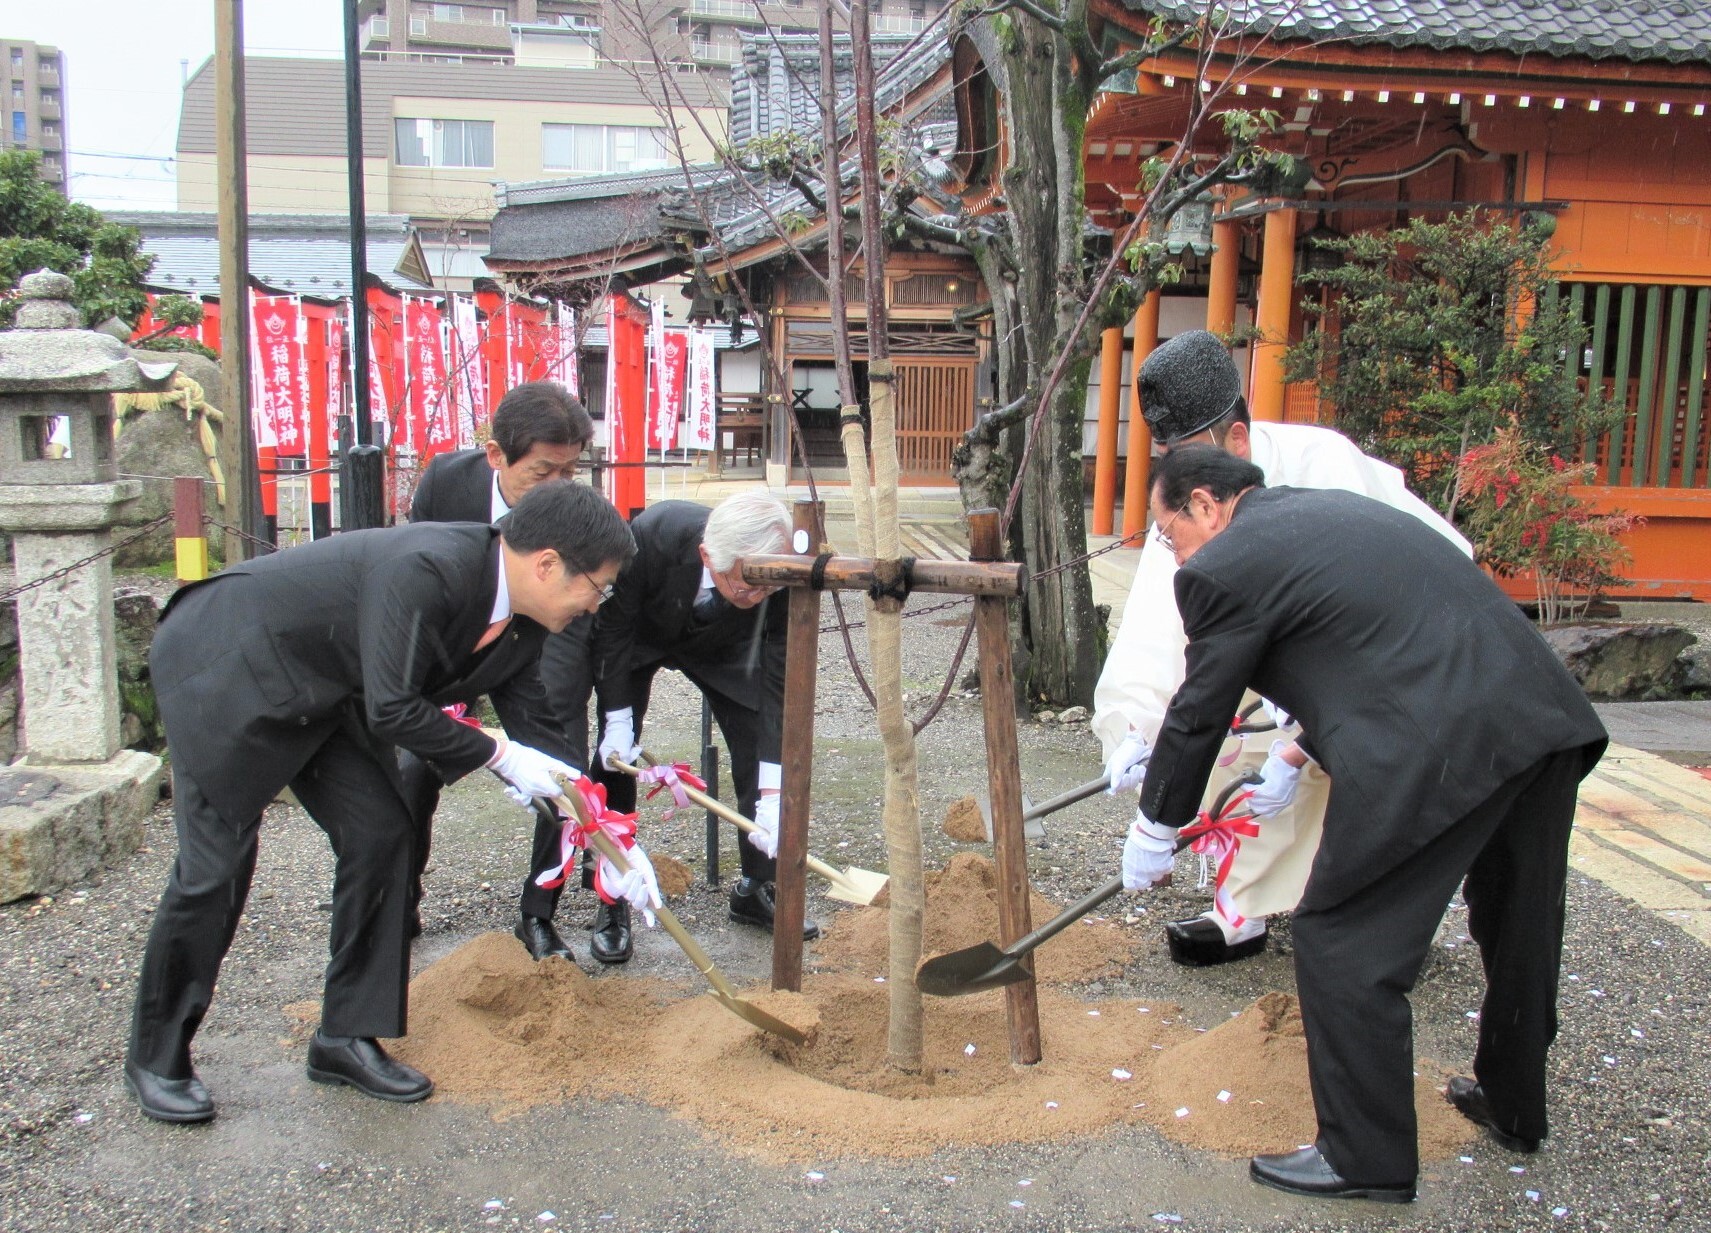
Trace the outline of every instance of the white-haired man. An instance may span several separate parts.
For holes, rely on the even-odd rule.
[[[1414,516],[1471,556],[1468,541],[1407,488],[1398,469],[1361,453],[1348,439],[1330,429],[1305,425],[1250,422],[1237,370],[1217,336],[1200,329],[1178,335],[1155,350],[1141,367],[1137,389],[1156,455],[1190,443],[1208,443],[1259,467],[1268,485],[1356,492]],[[1293,775],[1277,742],[1253,741],[1227,769],[1230,777],[1252,768],[1263,771],[1267,781],[1249,804],[1265,815],[1258,834],[1240,840],[1231,860],[1218,862],[1213,906],[1201,916],[1167,923],[1165,935],[1174,960],[1198,967],[1247,957],[1265,948],[1267,914],[1292,909],[1299,900],[1322,832],[1329,782],[1315,765]],[[1138,787],[1168,704],[1184,679],[1187,639],[1174,593],[1175,560],[1160,536],[1146,537],[1132,587],[1095,694],[1094,729],[1102,742],[1114,795]],[[1207,796],[1215,795],[1223,783],[1213,782]]]
[[[609,803],[623,812],[635,808],[635,780],[605,767],[608,756],[635,762],[654,675],[663,667],[679,670],[704,694],[728,746],[739,811],[754,820],[761,833],[740,840],[741,873],[729,898],[731,920],[772,929],[784,671],[786,596],[776,588],[747,586],[735,562],[743,556],[787,551],[792,523],[784,504],[762,491],[730,497],[712,509],[685,500],[658,502],[631,521],[638,554],[619,576],[613,596],[599,613],[592,640],[593,672],[602,719],[594,778],[606,785]],[[607,908],[608,919],[627,914],[626,903]],[[818,937],[818,925],[806,922],[804,937]]]

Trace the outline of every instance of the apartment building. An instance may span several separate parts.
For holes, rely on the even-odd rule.
[[[0,53],[5,57],[0,66],[0,90],[3,90],[5,126],[0,148],[35,150],[42,154],[41,178],[67,193],[64,83],[65,77],[64,55],[57,48],[28,41],[0,38]]]
[[[820,4],[813,0],[485,0],[454,4],[415,0],[362,0],[362,46],[365,57],[390,61],[437,62],[493,61],[518,64],[587,66],[599,63],[654,66],[657,57],[681,72],[705,73],[723,84],[741,57],[741,34],[810,34],[818,31]],[[946,7],[948,0],[878,0],[872,6],[875,35],[917,34]]]
[[[486,271],[480,260],[487,250],[495,181],[519,182],[656,169],[710,159],[727,126],[724,102],[699,76],[676,82],[670,111],[641,76],[616,66],[536,67],[488,60],[442,63],[390,59],[363,62],[363,153],[368,213],[407,216],[417,228],[429,271],[444,289],[463,290]],[[253,213],[348,213],[344,67],[339,60],[246,58],[249,201]],[[185,86],[177,146],[177,208],[183,212],[215,209],[215,90],[211,65],[204,65]]]

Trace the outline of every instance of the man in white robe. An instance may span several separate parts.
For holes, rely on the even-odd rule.
[[[1250,422],[1235,365],[1214,334],[1191,330],[1159,346],[1142,365],[1139,383],[1142,412],[1152,432],[1155,454],[1189,442],[1210,442],[1260,467],[1268,487],[1338,489],[1359,493],[1414,515],[1471,555],[1471,546],[1451,525],[1406,488],[1399,469],[1363,454],[1342,434],[1316,426]],[[1225,746],[1227,773],[1209,785],[1207,803],[1230,779],[1251,768],[1290,782],[1265,784],[1256,799],[1266,808],[1288,801],[1258,820],[1258,833],[1205,844],[1215,886],[1213,906],[1202,916],[1166,924],[1166,937],[1175,961],[1197,967],[1256,955],[1265,946],[1266,916],[1296,906],[1319,844],[1329,780],[1311,761],[1294,777],[1284,769],[1282,745],[1257,734],[1233,739]],[[1100,737],[1114,794],[1134,791],[1170,700],[1184,679],[1186,638],[1174,595],[1175,561],[1155,531],[1144,540],[1134,581],[1095,694],[1094,732]],[[1250,725],[1281,717],[1269,708],[1253,715]]]

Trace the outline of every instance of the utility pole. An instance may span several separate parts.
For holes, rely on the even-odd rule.
[[[221,366],[227,404],[226,469],[232,481],[227,487],[226,523],[260,539],[257,457],[250,408],[250,338],[247,183],[247,157],[242,0],[215,0],[215,83],[217,200],[220,259]],[[225,537],[225,557],[228,562],[245,560],[249,555],[248,542],[228,533]]]
[[[352,292],[349,332],[352,355],[353,436],[341,431],[340,501],[342,526],[347,529],[382,526],[384,519],[384,461],[382,451],[372,443],[373,422],[371,406],[369,316],[366,295],[366,208],[361,87],[358,0],[343,0],[349,219]]]

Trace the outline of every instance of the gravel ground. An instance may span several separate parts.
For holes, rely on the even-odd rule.
[[[198,1045],[198,1063],[221,1108],[208,1127],[172,1128],[146,1121],[122,1093],[120,1067],[139,951],[174,848],[169,813],[158,810],[135,857],[61,896],[0,907],[0,1225],[9,1230],[132,1229],[378,1230],[548,1226],[635,1229],[1114,1229],[1173,1225],[1211,1230],[1710,1229],[1707,1035],[1711,968],[1699,943],[1585,878],[1572,876],[1561,1037],[1553,1055],[1553,1137],[1537,1158],[1514,1158],[1481,1139],[1460,1159],[1428,1165],[1419,1202],[1408,1209],[1300,1201],[1249,1184],[1244,1161],[1195,1155],[1141,1126],[1082,1141],[902,1161],[823,1160],[806,1169],[741,1159],[642,1103],[580,1101],[495,1120],[487,1110],[438,1101],[396,1107],[306,1082],[299,1025],[283,1008],[318,996],[331,862],[324,838],[298,809],[276,805],[268,815],[254,892]],[[478,775],[450,790],[440,811],[418,968],[481,931],[510,928],[526,856],[528,819]],[[880,868],[878,736],[834,639],[827,638],[816,724],[815,849],[829,859]],[[1157,926],[1204,906],[1186,859],[1175,888],[1119,901],[1136,938],[1132,963],[1093,992],[1182,1002],[1193,1021],[1210,1027],[1270,989],[1292,989],[1287,924],[1260,960],[1196,973],[1169,964]],[[1414,999],[1419,1054],[1462,1069],[1470,1059],[1480,978],[1456,909]],[[984,785],[979,699],[956,693],[920,741],[922,807],[931,866],[956,849],[936,829],[947,805]],[[1032,856],[1037,888],[1064,903],[1115,872],[1125,818],[1100,797],[1058,814]],[[1023,724],[1023,782],[1041,800],[1099,773],[1097,744],[1085,728]],[[722,892],[698,883],[679,913],[738,982],[765,978],[769,955],[759,934],[725,923]],[[907,688],[917,708],[938,689],[962,626],[953,612],[907,623]],[[691,688],[669,674],[657,690],[646,741],[658,753],[687,757],[698,743],[699,704]],[[644,842],[702,867],[701,821],[645,822]],[[631,970],[687,975],[683,959],[661,933],[643,935]],[[586,898],[567,896],[560,922],[586,964]],[[811,887],[810,912],[826,919],[836,908]]]

